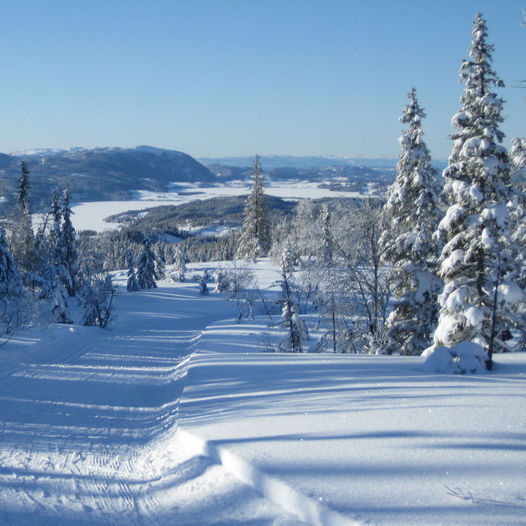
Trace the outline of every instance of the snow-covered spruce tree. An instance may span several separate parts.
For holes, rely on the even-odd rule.
[[[66,187],[63,193],[62,224],[62,240],[64,256],[64,263],[68,276],[65,285],[69,296],[73,297],[77,289],[78,275],[78,256],[76,246],[75,231],[71,219],[72,212],[70,204],[70,197],[69,188]]]
[[[26,213],[30,213],[29,196],[29,170],[26,161],[22,160],[20,164],[21,170],[21,175],[18,181],[17,188],[17,204],[20,209]]]
[[[162,244],[158,243],[155,247],[155,272],[159,279],[163,279],[167,276],[165,274],[166,258],[164,252],[164,248]]]
[[[510,172],[507,151],[500,144],[504,135],[498,126],[502,123],[502,100],[493,90],[504,85],[492,67],[492,46],[488,44],[486,23],[481,14],[477,14],[474,22],[472,43],[468,56],[462,63],[459,73],[465,87],[461,100],[462,108],[451,120],[457,131],[452,135],[453,147],[448,166],[444,171],[445,184],[443,193],[448,209],[437,230],[437,238],[443,245],[439,261],[439,275],[444,279],[444,289],[439,298],[441,307],[439,323],[434,336],[436,345],[453,346],[461,342],[474,342],[482,346],[487,353],[486,366],[491,369],[493,350],[506,350],[505,336],[511,310],[508,300],[513,298],[517,285],[509,281],[510,271],[513,267],[506,205],[510,200]],[[499,289],[507,294],[496,296]]]
[[[12,219],[11,234],[11,251],[17,265],[24,274],[30,274],[34,272],[36,265],[35,243],[29,199],[29,170],[25,161],[21,161],[21,174],[18,181],[17,188],[17,201]],[[31,281],[30,276],[27,281]]]
[[[21,300],[23,293],[22,285],[19,272],[7,245],[5,229],[0,229],[0,335],[10,334],[21,324]]]
[[[319,219],[320,227],[321,243],[318,249],[318,261],[324,266],[329,266],[333,263],[334,251],[334,243],[331,228],[331,214],[328,205],[324,203]]]
[[[515,270],[518,284],[521,288],[524,295],[526,288],[526,180],[526,137],[512,139],[512,147],[510,151],[511,171],[512,186],[514,194],[509,206],[512,225],[512,240],[514,248]],[[521,344],[522,348],[526,348],[526,306],[523,301],[519,311],[518,328],[521,333]]]
[[[510,151],[511,173],[511,179],[513,191],[513,197],[509,204],[509,209],[512,222],[512,236],[517,245],[518,268],[524,268],[526,264],[526,219],[525,215],[526,207],[526,137],[514,138],[512,141],[512,147]],[[526,281],[526,272],[522,271],[522,276]]]
[[[409,125],[400,138],[401,151],[397,168],[397,177],[389,189],[386,202],[383,208],[384,230],[379,243],[384,246],[382,261],[390,266],[389,279],[391,289],[397,300],[386,324],[388,336],[392,344],[392,352],[414,355],[418,354],[431,345],[438,318],[437,296],[441,287],[441,282],[436,276],[434,270],[437,252],[432,236],[437,227],[441,214],[438,203],[440,188],[436,178],[436,171],[431,165],[431,157],[423,138],[421,123],[426,114],[418,102],[415,87],[408,94],[409,102],[404,109],[400,122]]]
[[[281,260],[281,267],[289,274],[294,271],[294,261],[293,254],[291,249],[290,242],[284,246],[282,253]]]
[[[183,251],[180,246],[177,246],[175,250],[174,259],[174,281],[184,282],[185,278],[186,268],[186,259]]]
[[[53,191],[51,210],[52,223],[49,235],[49,240],[50,260],[48,263],[46,276],[47,280],[50,284],[50,289],[49,293],[52,302],[51,311],[58,323],[70,323],[67,297],[68,295],[67,291],[72,288],[71,277],[67,269],[65,258],[65,253],[63,241],[63,234],[61,226],[62,218],[62,213],[59,201],[58,191]]]
[[[141,289],[149,289],[157,287],[156,281],[157,277],[155,270],[155,257],[151,247],[150,240],[145,237],[143,244],[143,250],[138,262],[137,277],[138,282]]]
[[[140,290],[140,287],[137,278],[134,265],[134,260],[132,252],[129,250],[127,253],[128,274],[127,287],[127,292],[134,292]]]
[[[254,260],[259,257],[265,256],[268,252],[270,247],[270,226],[266,199],[264,193],[264,176],[259,157],[256,154],[251,174],[253,182],[246,204],[244,212],[244,219],[241,236],[240,236],[236,253],[236,257],[240,259],[249,259]]]

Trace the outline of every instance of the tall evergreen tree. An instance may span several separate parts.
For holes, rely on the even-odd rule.
[[[66,289],[70,297],[74,296],[77,290],[78,272],[78,255],[76,247],[75,232],[71,219],[72,212],[70,204],[70,196],[69,189],[67,186],[63,194],[62,224],[61,235],[63,247],[64,259],[64,263],[67,275],[65,282]]]
[[[487,350],[487,367],[491,368],[493,348],[506,348],[500,335],[504,334],[505,316],[508,311],[505,297],[500,301],[496,292],[504,287],[515,289],[515,284],[506,282],[512,263],[506,204],[510,199],[510,173],[507,151],[501,144],[504,135],[499,126],[503,122],[502,111],[503,101],[493,90],[504,85],[492,67],[493,46],[488,44],[486,23],[481,14],[476,14],[472,32],[473,40],[467,57],[462,63],[459,73],[465,87],[461,100],[462,108],[451,120],[457,131],[452,135],[453,147],[448,166],[444,171],[445,184],[443,193],[448,209],[437,230],[437,238],[444,244],[439,260],[440,267],[439,274],[444,280],[444,289],[439,299],[441,306],[439,324],[435,333],[435,344],[451,346],[464,341],[474,341]]]
[[[179,245],[177,245],[175,250],[174,259],[174,276],[176,281],[184,282],[185,278],[186,268],[186,260],[185,255],[183,251]]]
[[[155,272],[159,279],[163,279],[166,277],[165,272],[166,260],[164,252],[164,246],[160,243],[156,245],[154,255],[155,253]]]
[[[138,262],[137,277],[138,282],[141,289],[149,289],[157,287],[156,281],[157,277],[155,270],[155,256],[151,248],[151,244],[149,239],[145,237],[143,244],[143,250]]]
[[[35,241],[32,224],[32,220],[29,199],[29,170],[25,161],[21,161],[21,174],[18,181],[17,190],[17,201],[13,217],[12,233],[11,240],[12,254],[19,268],[25,273],[33,273],[37,268],[35,249]]]
[[[385,247],[382,259],[391,266],[389,278],[391,288],[398,301],[387,321],[388,336],[393,341],[393,351],[405,354],[419,354],[431,344],[438,317],[437,297],[441,283],[433,271],[437,254],[432,235],[438,224],[441,212],[438,206],[439,185],[436,178],[436,171],[431,165],[430,153],[423,139],[421,123],[426,114],[418,102],[415,87],[408,94],[409,102],[404,109],[400,122],[409,125],[400,138],[401,151],[397,168],[397,176],[389,191],[383,211],[386,228],[380,241]]]
[[[141,287],[139,285],[136,274],[134,266],[134,259],[131,250],[128,250],[127,254],[128,274],[127,287],[127,291],[132,292],[138,291]]]
[[[510,151],[511,173],[513,192],[513,198],[510,203],[510,214],[512,221],[512,236],[513,240],[516,244],[517,260],[517,268],[520,272],[523,281],[520,285],[524,288],[526,285],[526,182],[526,136],[519,138],[514,138],[512,142],[512,147]]]
[[[320,227],[321,243],[318,250],[320,263],[326,266],[332,264],[334,255],[334,243],[331,230],[331,214],[327,204],[324,204],[321,212],[320,219],[321,223]]]
[[[65,252],[64,248],[62,226],[62,211],[60,205],[58,192],[55,190],[52,197],[51,209],[52,223],[49,235],[49,240],[50,260],[48,263],[48,269],[46,277],[50,284],[50,294],[52,301],[52,305],[51,310],[55,318],[58,323],[69,323],[69,308],[67,299],[68,291],[72,286],[70,279],[71,277],[67,269]]]
[[[0,229],[0,295],[3,297],[13,294],[20,294],[22,287],[20,280],[20,275],[18,270],[9,250],[6,239],[6,234],[4,229]]]
[[[236,258],[245,258],[254,260],[258,257],[264,256],[268,253],[270,246],[270,226],[266,199],[264,193],[264,176],[259,157],[256,155],[251,174],[253,181],[250,193],[245,206],[243,226],[237,249]]]
[[[514,255],[516,279],[524,294],[526,290],[526,175],[526,137],[513,138],[510,154],[512,183],[514,194],[512,201],[509,203],[509,207],[512,224],[512,240],[514,244],[515,251]],[[522,346],[526,349],[526,306],[524,301],[520,307],[521,315],[518,322],[518,327],[522,335]]]
[[[29,194],[29,170],[26,161],[22,160],[20,164],[21,168],[21,175],[18,181],[17,190],[17,204],[20,209],[26,213],[30,213]]]
[[[19,317],[20,301],[23,291],[19,272],[7,244],[5,230],[0,229],[0,334],[10,334],[19,324]]]

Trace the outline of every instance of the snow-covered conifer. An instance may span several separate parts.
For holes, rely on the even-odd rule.
[[[13,215],[11,231],[11,251],[16,263],[23,273],[31,274],[35,272],[37,265],[37,256],[35,252],[35,242],[32,224],[32,219],[29,198],[29,170],[25,161],[21,161],[21,173],[17,187],[17,204]]]
[[[166,260],[164,252],[164,247],[160,243],[155,246],[155,269],[158,279],[165,279],[165,272]]]
[[[66,271],[65,254],[63,241],[62,222],[62,213],[59,201],[58,192],[55,190],[52,195],[51,214],[52,225],[49,234],[49,249],[51,254],[53,267],[55,268],[55,272],[60,274],[62,279],[66,279],[65,275]]]
[[[180,246],[177,246],[175,250],[174,259],[174,268],[175,278],[177,281],[184,282],[185,278],[186,268],[186,259],[183,251]]]
[[[515,137],[512,141],[512,147],[510,151],[510,159],[513,182],[523,187],[526,185],[526,137]]]
[[[439,298],[441,307],[439,322],[434,338],[436,345],[452,346],[465,341],[472,341],[481,345],[488,353],[487,367],[491,368],[493,349],[506,349],[504,339],[507,314],[511,312],[510,306],[518,296],[512,293],[497,297],[497,290],[515,291],[518,285],[509,280],[513,263],[510,249],[509,220],[506,206],[510,199],[510,171],[507,152],[501,144],[504,135],[499,127],[503,120],[502,111],[503,101],[493,90],[504,85],[492,67],[493,46],[488,44],[486,23],[481,14],[477,14],[474,22],[472,43],[468,56],[462,63],[459,73],[465,87],[461,100],[462,108],[451,120],[457,131],[452,135],[453,147],[448,166],[444,171],[445,184],[443,195],[448,206],[445,216],[438,226],[437,237],[443,245],[439,261],[439,275],[444,279],[444,289]]]
[[[67,296],[67,292],[62,282],[56,275],[52,281],[51,302],[51,311],[57,323],[62,323],[66,324],[71,322],[69,314],[69,308]]]
[[[294,259],[292,253],[291,246],[290,248],[290,243],[287,243],[283,249],[281,260],[281,266],[287,273],[291,273],[294,269]]]
[[[517,243],[519,267],[526,265],[526,217],[525,213],[526,209],[526,137],[512,139],[512,147],[510,151],[511,175],[511,179],[513,191],[513,196],[509,205],[512,222],[512,234],[513,240]],[[524,280],[526,278],[523,273]]]
[[[438,206],[439,185],[436,178],[436,171],[431,165],[430,153],[423,139],[421,123],[426,114],[417,99],[414,87],[408,94],[409,102],[405,107],[400,121],[409,126],[400,137],[401,151],[397,168],[397,177],[389,189],[387,199],[383,209],[385,229],[380,240],[385,249],[381,260],[390,265],[389,282],[397,301],[387,321],[388,336],[392,342],[392,351],[404,354],[419,354],[431,344],[438,317],[437,297],[441,284],[433,271],[437,252],[432,236],[439,222],[441,212]]]
[[[155,257],[151,247],[150,240],[146,237],[143,243],[143,250],[138,262],[137,277],[139,285],[141,289],[148,289],[157,287],[156,281],[157,277],[155,270]]]
[[[334,251],[334,243],[331,228],[331,214],[328,205],[324,204],[322,208],[319,220],[320,224],[321,243],[318,250],[318,257],[321,264],[325,266],[331,265],[333,261]]]
[[[7,244],[5,230],[0,229],[0,332],[7,334],[11,333],[19,325],[19,317],[20,299],[23,293],[22,285],[19,272]]]
[[[72,212],[70,204],[70,196],[69,189],[67,186],[63,194],[62,223],[62,241],[64,257],[64,264],[68,276],[65,281],[65,285],[69,296],[73,297],[77,289],[78,271],[78,256],[76,247],[75,232],[71,219]]]
[[[27,213],[31,212],[30,211],[29,198],[29,170],[27,166],[27,161],[22,160],[20,164],[21,170],[21,175],[18,181],[17,188],[17,204],[20,209]]]
[[[127,287],[127,291],[132,292],[140,290],[140,287],[137,278],[134,265],[133,253],[129,250],[127,253],[128,274]]]
[[[69,323],[69,308],[67,298],[68,292],[73,286],[71,280],[71,276],[67,269],[63,239],[62,224],[62,212],[59,202],[58,191],[53,192],[51,207],[51,217],[53,221],[49,235],[49,246],[50,260],[48,263],[46,277],[50,285],[49,293],[52,302],[51,311],[58,323]]]
[[[512,147],[510,151],[511,171],[512,186],[514,194],[509,204],[509,208],[511,220],[512,238],[514,252],[516,280],[524,295],[526,291],[526,175],[526,137],[512,139]],[[518,327],[522,335],[522,346],[526,348],[526,303],[523,301],[519,308]]]
[[[244,220],[241,235],[239,239],[236,255],[237,258],[254,260],[259,257],[266,255],[270,247],[270,226],[266,199],[264,193],[264,176],[259,157],[256,155],[253,167],[251,173],[253,182],[249,196],[247,200],[244,212]]]
[[[4,229],[0,229],[0,295],[3,297],[14,294],[17,295],[21,293],[22,287],[19,272],[9,250],[6,239],[6,234]]]

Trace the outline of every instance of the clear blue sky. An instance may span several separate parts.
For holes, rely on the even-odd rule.
[[[424,123],[425,136],[434,158],[446,158],[450,151],[451,116],[459,107],[458,68],[470,45],[473,16],[480,10],[488,21],[489,41],[495,45],[494,66],[507,86],[499,92],[505,99],[507,146],[512,136],[526,135],[526,89],[518,89],[520,79],[526,79],[526,28],[520,27],[525,0],[372,0],[67,0],[2,0],[0,22],[0,152],[36,147],[103,146],[133,146],[144,144],[184,151],[195,156],[217,156],[270,154],[396,157],[399,153],[400,115],[410,88],[415,85],[428,116]]]

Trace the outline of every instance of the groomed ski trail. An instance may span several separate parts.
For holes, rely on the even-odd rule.
[[[182,393],[187,357],[203,329],[231,307],[213,305],[221,299],[198,297],[195,286],[167,286],[130,295],[123,291],[117,298],[117,321],[111,330],[59,327],[58,344],[24,358],[1,379],[0,392],[0,525],[169,525],[291,525],[300,523],[249,486],[241,482],[210,458],[196,454],[176,434],[179,399]]]

